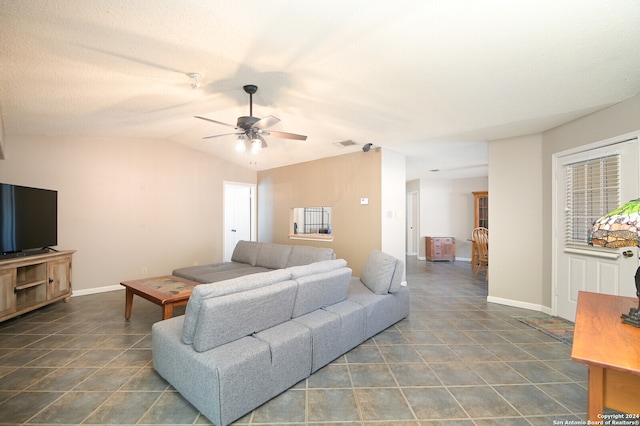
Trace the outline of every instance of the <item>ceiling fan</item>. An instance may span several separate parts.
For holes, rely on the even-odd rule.
[[[193,116],[196,118],[229,127],[235,128],[236,132],[207,136],[202,139],[207,139],[224,136],[233,135],[239,136],[235,147],[238,151],[242,151],[246,150],[247,144],[250,143],[252,152],[256,153],[267,146],[266,142],[263,136],[272,136],[277,138],[299,140],[306,140],[307,136],[286,132],[265,130],[281,121],[273,116],[268,116],[261,119],[253,116],[252,107],[252,97],[257,91],[258,87],[255,85],[245,85],[243,88],[250,98],[250,115],[238,117],[236,125],[226,123],[200,116]]]

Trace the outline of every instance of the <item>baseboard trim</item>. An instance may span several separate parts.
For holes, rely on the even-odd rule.
[[[88,295],[101,293],[114,291],[119,290],[124,290],[124,287],[120,285],[112,285],[114,286],[97,287],[97,288],[78,290],[73,290],[72,297]]]
[[[491,296],[487,296],[487,302],[499,304],[514,307],[530,310],[541,312],[546,314],[551,315],[551,308],[541,305],[509,299],[500,298]]]

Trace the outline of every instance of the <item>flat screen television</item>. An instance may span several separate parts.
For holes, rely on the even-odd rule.
[[[14,257],[38,253],[47,252],[49,247],[57,245],[57,191],[0,183],[0,257]]]

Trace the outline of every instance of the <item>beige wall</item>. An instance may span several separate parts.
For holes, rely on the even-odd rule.
[[[13,137],[5,141],[5,160],[0,160],[0,182],[58,190],[58,248],[77,250],[73,263],[73,291],[120,288],[119,282],[143,277],[142,268],[146,267],[148,276],[168,274],[176,267],[222,261],[223,180],[256,183],[256,172],[223,162],[207,155],[164,140],[63,137]]]
[[[497,302],[517,301],[520,306],[538,310],[543,306],[541,265],[542,261],[542,191],[541,165],[542,161],[541,135],[532,135],[523,137],[493,141],[489,145],[489,209],[490,239],[489,262],[490,266],[489,287],[489,300]]]
[[[258,172],[258,240],[284,244],[300,244],[333,248],[338,258],[346,259],[355,276],[359,275],[371,249],[382,249],[381,190],[381,151],[372,150],[366,153],[360,152],[282,167]],[[328,206],[332,208],[332,216],[333,242],[311,242],[288,239],[290,209],[304,206]],[[369,205],[361,205],[359,200],[364,197],[369,199]]]

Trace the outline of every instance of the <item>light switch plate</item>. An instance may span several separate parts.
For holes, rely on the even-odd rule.
[[[360,204],[363,205],[368,205],[369,201],[368,198],[361,198],[360,200]]]

